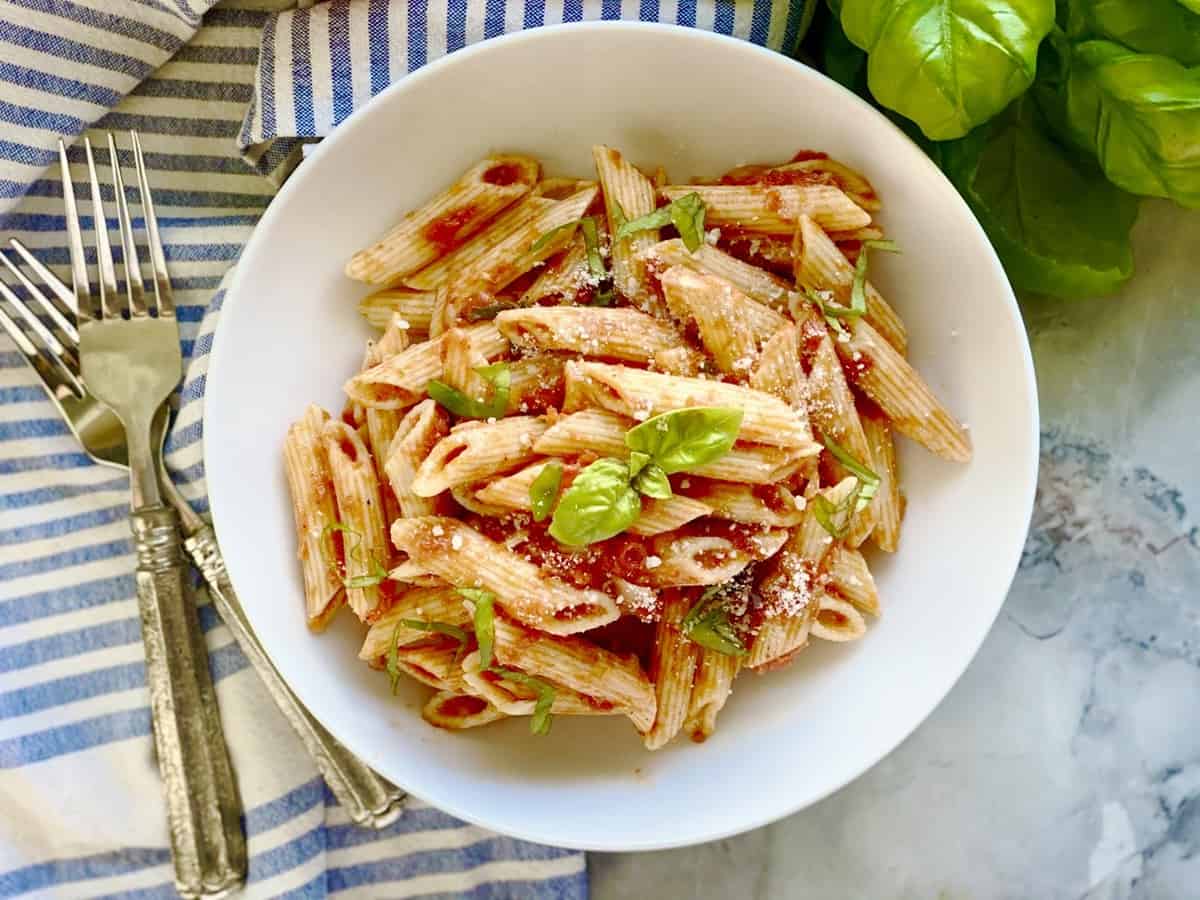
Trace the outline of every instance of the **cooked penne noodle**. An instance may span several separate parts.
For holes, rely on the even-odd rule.
[[[456,586],[481,587],[495,594],[499,604],[522,623],[555,634],[569,634],[600,626],[617,618],[620,612],[612,598],[600,591],[577,589],[550,575],[504,546],[489,539],[459,520],[446,517],[423,517],[398,520],[392,524],[391,537],[395,546],[419,566]]]
[[[686,535],[664,534],[652,539],[651,546],[655,554],[647,560],[647,580],[655,587],[685,586],[706,586],[726,582],[746,568],[752,561],[770,558],[782,547],[788,537],[788,531],[778,529],[765,531],[751,536],[750,547],[740,546],[728,538],[715,535]],[[650,562],[653,558],[660,561],[651,567]]]
[[[690,484],[683,490],[687,497],[711,508],[711,513],[714,517],[742,523],[763,525],[774,528],[789,528],[797,524],[803,517],[804,499],[795,497],[789,489],[781,484],[756,486],[693,478],[686,479]]]
[[[420,587],[406,591],[396,603],[371,624],[359,653],[359,658],[369,662],[385,658],[393,642],[400,648],[428,640],[437,633],[404,625],[403,621],[433,622],[470,629],[471,618],[463,602],[463,596],[450,586],[442,584],[434,587]]]
[[[539,165],[534,159],[516,156],[496,156],[482,160],[466,172],[444,192],[409,214],[373,246],[357,253],[346,266],[346,276],[372,284],[389,284],[415,272],[442,256],[481,228],[505,208],[530,192],[538,177]]]
[[[657,711],[653,724],[644,736],[644,743],[647,749],[654,750],[666,745],[681,730],[688,712],[696,672],[698,647],[684,635],[681,625],[696,598],[695,592],[676,590],[667,593],[657,628],[650,677],[654,684]]]
[[[664,268],[681,265],[722,278],[751,299],[781,313],[787,313],[789,297],[792,292],[787,282],[762,269],[744,262],[706,243],[693,252],[688,251],[681,240],[677,238],[658,243],[652,249],[651,254],[661,261]]]
[[[384,466],[390,446],[402,417],[400,411],[367,407],[364,412],[368,443],[380,482],[381,497],[383,504],[385,522],[390,522],[401,513],[393,491],[387,481]],[[367,353],[363,368],[369,368],[407,349],[410,341],[406,322],[394,313],[383,334]]]
[[[855,271],[838,247],[813,220],[806,216],[801,218],[795,237],[795,279],[801,288],[814,292],[830,292],[829,301],[848,307],[850,303]],[[902,354],[906,353],[907,337],[905,325],[896,312],[868,281],[864,287],[866,303],[866,320]]]
[[[717,717],[732,691],[732,683],[742,664],[741,657],[698,646],[698,658],[695,678],[683,727],[694,742],[702,742],[715,731]]]
[[[647,363],[653,360],[655,353],[677,347],[682,337],[667,324],[634,308],[560,307],[535,307],[503,311],[496,316],[495,325],[516,347],[554,351],[568,351],[587,356]]]
[[[359,311],[370,324],[379,329],[386,328],[394,315],[399,315],[411,331],[428,332],[432,318],[435,296],[434,292],[419,292],[402,289],[388,289],[368,295],[359,302]]]
[[[441,342],[442,368],[441,381],[472,398],[486,397],[489,390],[488,385],[476,370],[488,364],[487,358],[479,348],[473,336],[464,329],[455,327],[446,331]]]
[[[757,366],[750,375],[749,387],[775,396],[794,409],[803,408],[809,393],[799,354],[799,333],[795,325],[789,322],[778,330],[764,345]]]
[[[871,535],[874,542],[881,550],[892,553],[898,550],[902,514],[902,502],[899,491],[899,482],[896,453],[890,426],[883,418],[864,414],[861,419],[871,453],[871,467],[881,480],[872,504],[875,508],[876,526]]]
[[[713,510],[705,503],[682,495],[676,494],[666,499],[643,499],[641,512],[638,518],[629,528],[630,533],[643,536],[652,536],[676,530],[687,523],[710,514]]]
[[[593,157],[603,194],[609,233],[613,236],[610,253],[614,286],[637,306],[649,312],[655,311],[655,298],[647,277],[646,260],[648,251],[658,240],[658,229],[647,229],[620,239],[614,239],[620,225],[651,213],[656,209],[655,189],[652,183],[617,151],[599,144],[593,147]]]
[[[396,651],[397,668],[416,680],[436,690],[462,694],[472,693],[470,687],[465,681],[460,663],[460,649],[457,644],[440,640],[436,642],[413,645],[400,648]]]
[[[541,455],[569,457],[585,452],[625,458],[630,454],[624,442],[624,434],[638,423],[630,419],[602,410],[588,409],[561,417],[534,443],[534,451]],[[691,470],[691,474],[713,479],[751,484],[772,484],[786,479],[800,467],[806,457],[816,455],[812,447],[787,450],[775,446],[737,445],[726,455],[713,462],[698,466]]]
[[[580,190],[597,187],[597,182],[593,180],[562,177],[548,177],[542,179],[535,187],[533,191],[534,195],[554,200],[560,200],[572,195]]]
[[[575,303],[580,292],[598,286],[599,281],[591,274],[588,266],[586,245],[582,234],[576,233],[558,260],[546,266],[535,280],[520,297],[519,306],[530,307],[554,298],[559,298],[565,303]]]
[[[830,182],[842,190],[860,207],[871,212],[879,211],[882,207],[881,201],[870,182],[858,172],[837,161],[826,157],[804,160],[773,167],[767,170],[776,180],[789,177],[826,176]]]
[[[752,232],[744,233],[731,228],[725,228],[718,245],[720,249],[756,268],[783,276],[790,276],[794,270],[794,241],[792,236],[771,235]]]
[[[571,362],[566,365],[567,411],[576,411],[571,407],[572,381],[576,386],[577,396],[585,399],[588,404],[639,420],[670,411],[691,406],[719,406],[740,408],[744,413],[738,440],[790,448],[808,455],[818,452],[820,447],[813,442],[805,416],[772,396],[743,386],[695,378],[686,378],[594,362]]]
[[[801,216],[807,215],[824,228],[831,230],[847,230],[867,226],[871,221],[870,214],[858,206],[840,189],[828,185],[742,186],[712,185],[681,185],[664,187],[661,192],[671,202],[693,192],[699,194],[706,206],[706,225],[719,227],[730,226],[746,231],[790,236],[795,230]]]
[[[540,413],[552,406],[556,408],[561,406],[564,390],[564,361],[561,357],[540,355],[517,360],[508,364],[510,380],[507,415]]]
[[[329,414],[316,405],[310,405],[302,418],[290,427],[284,445],[285,472],[289,484],[306,600],[307,626],[316,631],[322,630],[346,598],[340,572],[344,567],[344,553],[338,553],[343,544],[330,529],[338,522],[338,516],[328,458],[322,438],[324,426],[330,419]]]
[[[465,422],[456,426],[436,444],[419,466],[411,487],[414,493],[423,497],[433,497],[456,485],[476,482],[499,473],[511,471],[534,457],[533,444],[546,430],[546,424],[535,417],[522,416],[501,418],[493,423],[479,422]]]
[[[463,677],[473,692],[507,716],[528,716],[534,714],[538,698],[537,691],[527,684],[505,677],[502,673],[489,670],[480,670],[480,661],[478,651],[466,656],[463,662]],[[554,690],[550,713],[554,715],[621,715],[623,711],[610,703],[598,701],[560,684],[553,683],[546,679],[538,679]]]
[[[819,608],[811,627],[811,633],[813,637],[833,642],[847,642],[859,639],[866,633],[866,623],[861,613],[848,601],[826,594],[821,597]]]
[[[411,346],[406,350],[355,376],[345,383],[344,390],[350,398],[366,406],[390,409],[402,409],[414,404],[424,396],[429,381],[440,377],[443,371],[442,350],[445,334],[436,338]],[[474,347],[489,360],[508,349],[509,343],[489,321],[464,328]]]
[[[382,579],[390,553],[387,542],[382,499],[377,475],[369,450],[357,430],[338,420],[329,420],[324,424],[321,435],[336,499],[343,543],[347,603],[361,620],[365,620],[374,612],[380,601],[379,583]]]
[[[971,458],[971,444],[964,428],[939,401],[925,382],[900,353],[864,320],[851,321],[849,341],[835,341],[835,346],[849,380],[871,399],[884,413],[897,431],[918,442],[940,457],[954,462],[968,462]]]
[[[833,544],[833,539],[820,523],[810,503],[802,520],[791,532],[782,550],[762,567],[758,582],[760,601],[765,618],[755,637],[746,661],[747,667],[758,668],[789,658],[805,646],[824,593],[821,569],[823,561]],[[857,479],[849,478],[819,493],[835,507],[845,503],[857,488]]]
[[[651,367],[669,374],[687,377],[694,377],[700,374],[705,361],[703,356],[687,346],[681,346],[655,352]]]
[[[495,655],[501,664],[566,687],[601,704],[611,705],[629,717],[640,732],[649,729],[654,721],[656,705],[654,688],[635,657],[618,655],[582,638],[545,633],[526,627],[498,614],[494,621]]]
[[[450,730],[463,730],[489,724],[507,717],[483,698],[465,694],[459,694],[448,691],[437,691],[422,708],[422,718],[431,725]]]
[[[530,464],[510,475],[494,479],[472,493],[478,501],[503,511],[531,509],[530,489],[534,481],[550,461],[544,460]]]
[[[878,616],[880,611],[878,590],[866,560],[858,550],[839,544],[833,547],[826,560],[829,577],[828,589],[849,602],[856,608],[867,615]]]
[[[407,517],[434,515],[440,510],[437,499],[418,495],[412,490],[418,468],[432,450],[449,432],[449,415],[431,399],[426,399],[408,411],[397,427],[396,433],[385,458],[384,471],[403,515]]]

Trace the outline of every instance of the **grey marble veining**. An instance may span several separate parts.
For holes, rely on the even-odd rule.
[[[893,754],[834,797],[772,826],[715,844],[651,854],[591,855],[593,898],[814,898],[878,900],[1193,900],[1200,897],[1200,529],[1187,504],[1200,504],[1200,220],[1164,203],[1147,204],[1136,232],[1139,276],[1122,296],[1088,303],[1029,302],[1025,309],[1037,365],[1044,427],[1038,504],[1021,566],[1003,611],[974,663],[938,710]]]

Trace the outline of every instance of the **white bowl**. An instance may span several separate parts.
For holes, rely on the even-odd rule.
[[[767,823],[819,800],[876,763],[919,725],[961,675],[995,619],[1019,560],[1035,489],[1038,429],[1034,375],[1019,312],[1001,267],[971,213],[937,168],[887,120],[839,85],[783,56],[736,40],[682,28],[622,22],[543,28],[485,42],[412,74],[377,97],[321,144],[274,200],[242,256],[220,320],[207,383],[206,464],[213,515],[233,583],[264,646],[289,684],[329,730],[380,772],[422,799],[473,823],[544,843],[600,850],[653,849],[713,840]],[[342,408],[341,381],[358,367],[367,330],[354,308],[364,289],[341,274],[348,257],[490,150],[537,155],[551,174],[589,174],[593,143],[617,146],[640,165],[664,164],[675,179],[715,174],[741,163],[786,159],[801,147],[823,150],[867,174],[884,200],[883,222],[904,253],[873,258],[873,279],[909,323],[911,359],[955,413],[969,423],[976,456],[966,467],[945,463],[906,441],[900,451],[908,506],[900,552],[875,564],[885,612],[858,644],[814,646],[784,672],[739,678],[712,739],[700,746],[681,738],[662,752],[647,753],[625,719],[557,719],[549,737],[532,737],[524,719],[456,735],[431,728],[417,714],[426,689],[406,684],[397,699],[389,695],[387,678],[356,660],[362,629],[345,614],[322,636],[308,632],[280,448],[287,427],[313,399],[335,412]]]

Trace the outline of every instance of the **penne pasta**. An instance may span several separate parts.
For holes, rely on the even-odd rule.
[[[507,365],[510,378],[507,414],[512,415],[540,413],[551,407],[561,407],[564,391],[564,361],[561,357],[540,355],[517,360]]]
[[[437,633],[403,624],[405,621],[437,623],[466,628],[469,632],[471,618],[464,605],[462,596],[452,587],[443,584],[433,587],[419,587],[407,591],[386,611],[372,623],[359,652],[359,659],[370,662],[385,658],[392,644],[403,647],[428,640]]]
[[[732,683],[741,667],[742,661],[740,657],[697,646],[697,664],[695,678],[683,727],[694,742],[704,742],[715,730],[717,717],[732,692]]]
[[[464,679],[473,692],[507,716],[530,716],[536,712],[538,692],[527,684],[492,669],[481,670],[479,656],[478,652],[469,655],[463,662]],[[589,697],[562,685],[553,683],[545,679],[538,679],[553,690],[553,698],[549,712],[554,715],[619,715],[623,712],[611,703],[593,700]]]
[[[688,498],[698,501],[710,508],[714,517],[747,524],[761,525],[773,528],[789,528],[797,524],[803,517],[804,497],[796,498],[785,485],[749,485],[692,478],[687,478],[688,486],[680,488]]]
[[[836,187],[824,185],[796,185],[774,186],[683,185],[664,187],[661,192],[671,202],[693,192],[699,194],[706,207],[706,225],[720,227],[731,226],[744,231],[791,236],[802,216],[807,216],[824,228],[831,230],[849,230],[870,225],[871,215],[858,206],[842,191]]]
[[[859,639],[865,635],[866,624],[861,613],[848,601],[825,594],[821,597],[819,608],[811,627],[811,633],[813,637],[833,642],[847,642]]]
[[[510,475],[494,479],[473,492],[473,497],[481,502],[504,512],[511,510],[529,510],[532,506],[530,495],[530,489],[534,481],[550,461],[543,460],[531,464]]]
[[[410,410],[399,423],[384,463],[384,471],[403,515],[407,517],[434,515],[440,510],[436,499],[418,495],[413,488],[419,466],[429,455],[432,450],[449,432],[449,415],[431,399],[426,399]]]
[[[872,504],[875,508],[876,526],[871,535],[874,542],[880,549],[893,554],[898,550],[903,505],[899,490],[898,464],[891,429],[885,420],[877,416],[863,415],[861,419],[871,455],[871,467],[881,480]]]
[[[521,296],[518,306],[529,307],[557,298],[566,303],[575,303],[581,292],[597,287],[600,282],[589,272],[586,246],[583,236],[577,232],[557,261],[547,264],[537,278]]]
[[[658,242],[658,229],[647,229],[620,239],[614,238],[621,225],[653,212],[657,206],[654,185],[615,149],[600,145],[593,147],[593,156],[604,199],[608,230],[613,237],[610,253],[614,287],[647,313],[656,311],[656,299],[650,287],[646,265],[647,253]]]
[[[741,572],[753,561],[768,558],[777,553],[789,536],[787,530],[777,529],[754,533],[745,545],[720,534],[702,534],[692,535],[664,534],[652,539],[651,546],[654,555],[647,560],[647,579],[652,586],[662,587],[681,586],[708,586],[728,581]],[[657,559],[658,563],[651,566],[652,559]]]
[[[415,272],[442,256],[481,228],[504,209],[530,192],[537,180],[539,164],[528,157],[498,156],[484,159],[463,174],[453,185],[423,206],[409,214],[373,246],[355,254],[346,266],[346,276],[372,284],[389,284]]]
[[[460,694],[472,693],[464,678],[460,663],[460,648],[455,644],[439,640],[435,642],[407,646],[396,650],[396,668],[418,681],[436,690]]]
[[[442,368],[441,379],[444,383],[470,397],[486,397],[489,390],[488,385],[476,370],[489,364],[487,358],[481,350],[475,337],[463,329],[455,327],[446,331],[441,341]]]
[[[456,586],[481,587],[496,595],[497,603],[522,623],[555,634],[569,634],[601,625],[618,618],[619,612],[613,599],[599,591],[577,589],[543,571],[538,567],[458,520],[445,517],[424,517],[398,520],[392,524],[391,537],[394,545],[419,567]]]
[[[428,332],[432,318],[435,296],[434,292],[418,292],[405,289],[387,289],[366,296],[359,303],[359,311],[370,324],[379,329],[385,329],[392,320],[393,316],[398,315],[411,331]]]
[[[808,396],[808,387],[799,355],[799,332],[795,325],[789,322],[774,333],[764,345],[757,366],[750,375],[749,382],[750,387],[776,397],[795,409],[804,407]]]
[[[647,749],[656,750],[670,742],[682,728],[688,712],[697,666],[697,646],[684,635],[681,625],[695,599],[694,592],[674,590],[665,598],[661,617],[657,626],[654,653],[651,663],[650,677],[654,684],[656,703],[656,713],[653,724],[644,736],[644,743]]]
[[[504,714],[482,698],[466,694],[459,694],[448,691],[437,691],[422,708],[422,718],[430,724],[440,728],[457,731],[481,726],[506,718]]]
[[[806,216],[801,218],[795,237],[795,275],[797,286],[812,292],[828,292],[828,301],[846,307],[850,306],[855,270],[837,246],[813,220]],[[894,347],[902,354],[906,353],[907,343],[906,327],[900,317],[868,281],[864,286],[866,305],[865,319]]]
[[[524,308],[498,313],[495,323],[500,332],[517,347],[550,351],[568,351],[586,356],[646,363],[652,361],[656,353],[677,347],[681,341],[680,335],[667,324],[635,309],[561,306]]]
[[[666,499],[644,499],[639,517],[630,527],[630,533],[643,536],[651,536],[673,531],[690,522],[708,515],[714,511],[706,503],[678,494]]]
[[[858,610],[868,615],[879,616],[880,610],[878,590],[866,560],[861,553],[857,550],[838,544],[830,552],[826,561],[829,577],[828,590],[851,603]]]
[[[570,402],[573,382],[577,397],[590,406],[596,406],[627,417],[640,420],[669,411],[692,406],[720,406],[741,408],[744,413],[738,440],[789,448],[810,456],[820,450],[812,439],[805,416],[774,397],[743,386],[695,378],[685,378],[593,362],[571,362],[566,365],[567,411],[576,411]]]
[[[339,533],[329,530],[339,521],[327,455],[322,438],[324,427],[330,419],[329,414],[316,405],[310,405],[301,419],[290,427],[284,445],[285,471],[290,490],[306,601],[306,617],[309,628],[321,631],[346,598],[341,574],[344,569],[343,545]]]
[[[638,423],[630,419],[602,410],[587,409],[561,417],[534,443],[534,451],[540,455],[570,457],[586,452],[607,456],[628,457],[629,449],[624,442],[624,434]],[[751,484],[772,484],[787,479],[801,466],[805,458],[816,454],[811,447],[791,449],[748,444],[736,446],[719,460],[692,468],[691,474],[713,479]]]
[[[651,250],[652,257],[658,260],[664,270],[680,265],[724,279],[749,298],[777,312],[784,313],[788,311],[789,296],[792,292],[789,284],[775,275],[749,264],[706,243],[693,252],[688,251],[681,240],[677,238],[658,243]]]
[[[454,486],[480,481],[492,475],[513,470],[534,457],[533,444],[546,430],[545,422],[533,417],[505,417],[492,423],[478,422],[465,422],[456,426],[435,445],[418,467],[411,489],[418,497],[433,497]]]

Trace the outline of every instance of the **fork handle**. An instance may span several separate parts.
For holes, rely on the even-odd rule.
[[[177,891],[185,898],[222,898],[239,887],[246,877],[247,855],[240,819],[240,803],[218,713],[206,649],[195,606],[184,591],[185,561],[180,551],[178,518],[173,508],[157,505],[135,510],[130,516],[137,556],[136,580],[158,764],[164,785]]]
[[[307,710],[287,686],[266,654],[250,626],[229,578],[213,530],[206,523],[193,532],[183,543],[205,579],[217,610],[257,672],[277,706],[294,729],[336,798],[353,822],[364,827],[383,828],[397,819],[406,798],[405,793],[377,774],[333,737]]]

